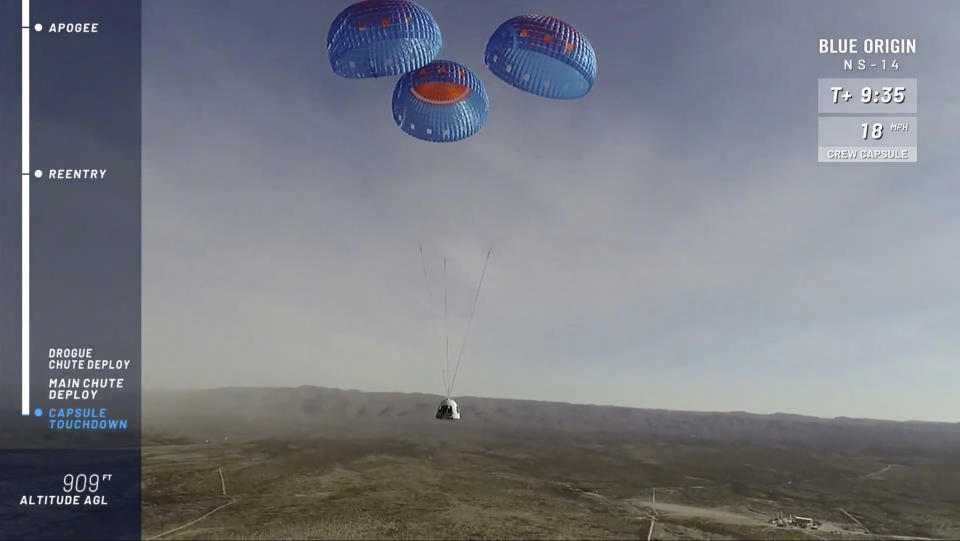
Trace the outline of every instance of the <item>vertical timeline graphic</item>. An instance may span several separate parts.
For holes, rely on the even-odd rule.
[[[8,219],[0,230],[0,267],[13,284],[19,256],[20,290],[12,287],[0,291],[9,324],[0,329],[4,354],[0,356],[0,539],[140,539],[141,484],[140,233],[141,188],[141,6],[139,0],[5,0],[0,3],[0,21],[4,21],[0,91],[11,115],[0,114],[4,217]],[[18,77],[16,32],[18,19],[21,52]],[[15,155],[18,136],[21,144],[19,166]],[[17,352],[17,311],[19,315],[20,346]]]
[[[30,16],[30,0],[22,0],[21,13],[21,169],[21,415],[30,416],[30,246],[30,184],[31,180],[30,145],[30,42],[32,27]]]

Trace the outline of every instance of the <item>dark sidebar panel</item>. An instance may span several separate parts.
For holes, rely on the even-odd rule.
[[[140,539],[141,530],[141,6],[139,0],[0,0],[0,172],[0,504],[0,539]],[[27,126],[23,126],[23,104],[29,112]],[[22,345],[30,346],[24,359]],[[22,227],[25,209],[28,227]]]

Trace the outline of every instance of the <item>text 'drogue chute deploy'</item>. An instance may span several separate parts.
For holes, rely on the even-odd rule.
[[[399,75],[419,68],[429,63],[438,55],[442,45],[440,29],[433,17],[426,9],[408,0],[367,0],[347,7],[332,21],[327,40],[328,56],[334,72],[341,76],[349,78],[364,78]]]
[[[429,64],[403,76],[398,81],[393,94],[392,107],[395,122],[406,133],[422,140],[433,142],[451,142],[461,140],[478,132],[485,122],[489,108],[489,99],[479,78],[468,68],[455,62],[443,60],[435,60]]]
[[[597,61],[593,47],[584,35],[568,23],[554,17],[541,15],[521,15],[508,20],[498,27],[489,40],[484,55],[485,64],[496,76],[514,87],[543,97],[559,99],[575,99],[585,96],[593,86],[597,72]]]

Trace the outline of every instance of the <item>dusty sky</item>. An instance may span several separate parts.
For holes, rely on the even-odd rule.
[[[154,0],[143,3],[143,353],[145,386],[298,385],[440,393],[444,335],[439,282],[440,256],[450,258],[451,340],[458,347],[485,250],[495,248],[454,395],[476,395],[676,409],[729,410],[960,421],[960,222],[957,142],[959,3],[675,3],[422,0],[440,23],[445,42],[440,57],[465,63],[480,74],[491,98],[491,114],[481,133],[461,143],[427,144],[401,133],[390,117],[390,97],[395,78],[353,81],[333,75],[324,49],[329,22],[348,2]],[[817,55],[818,37],[916,37],[919,54],[900,57],[900,76],[919,78],[919,164],[912,165],[820,165],[816,163],[816,78],[842,75],[839,58]],[[587,33],[598,54],[598,83],[585,99],[569,102],[545,100],[515,90],[494,77],[481,63],[485,40],[501,21],[523,12],[550,13]],[[434,286],[428,295],[416,246],[424,242]]]

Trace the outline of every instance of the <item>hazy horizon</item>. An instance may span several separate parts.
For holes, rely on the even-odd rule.
[[[435,15],[445,39],[440,57],[465,63],[480,75],[492,102],[488,123],[476,136],[456,144],[427,144],[405,135],[392,121],[389,105],[395,78],[361,81],[338,78],[330,69],[325,47],[328,24],[346,2],[144,1],[143,19],[143,387],[313,386],[440,394],[444,336],[437,292],[426,293],[417,246],[422,241],[436,278],[441,254],[450,258],[452,349],[457,349],[484,253],[495,246],[454,394],[686,411],[738,411],[899,420],[960,421],[956,384],[960,379],[960,259],[952,249],[960,240],[954,127],[960,115],[956,71],[947,67],[960,38],[953,28],[960,4],[921,10],[895,3],[850,3],[838,12],[831,3],[678,3],[541,1],[419,2]],[[901,77],[919,78],[919,164],[816,164],[816,82],[819,77],[841,77],[839,58],[816,54],[817,37],[917,37],[918,54],[900,57]],[[587,98],[566,102],[540,99],[507,86],[482,65],[483,44],[499,23],[522,12],[551,13],[585,32],[598,54],[598,81]]]
[[[516,401],[604,408],[620,408],[655,411],[667,411],[675,413],[734,414],[742,414],[762,416],[790,416],[819,419],[828,421],[845,419],[900,423],[918,423],[960,425],[960,422],[942,421],[932,421],[921,419],[890,419],[874,417],[827,416],[807,415],[784,411],[761,412],[745,410],[718,410],[672,409],[653,407],[626,406],[597,403],[573,402],[558,400],[541,400],[499,396],[481,395],[460,395],[455,398],[461,406],[470,406],[469,399]],[[365,394],[395,394],[436,396],[437,393],[414,391],[366,390],[361,389],[332,387],[305,384],[300,386],[278,386],[234,385],[219,387],[190,387],[144,386],[144,390],[148,392],[184,392],[247,389],[291,390],[303,387],[310,387],[324,390],[346,392],[359,392]]]

